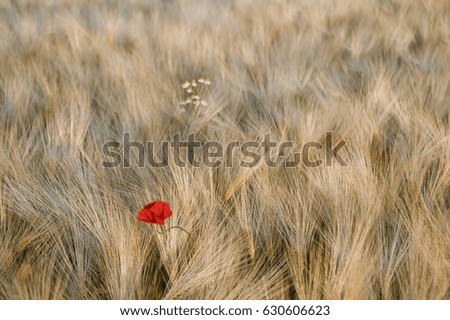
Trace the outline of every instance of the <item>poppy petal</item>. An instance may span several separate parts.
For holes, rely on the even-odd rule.
[[[154,219],[152,219],[153,216],[148,209],[145,208],[138,212],[137,219],[144,222],[151,223],[152,223]]]
[[[164,224],[164,219],[159,217],[155,217],[155,222],[156,224],[160,224],[160,225]]]
[[[171,216],[172,212],[169,206],[167,205],[166,207],[165,205],[162,213],[162,218],[166,219],[167,218]]]
[[[172,212],[169,205],[165,202],[161,201],[154,201],[144,206],[144,208],[140,210],[137,216],[137,220],[149,223],[164,224],[164,219],[165,219],[171,216]]]

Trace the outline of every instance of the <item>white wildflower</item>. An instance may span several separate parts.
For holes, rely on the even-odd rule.
[[[185,89],[189,87],[190,87],[191,84],[187,81],[186,81],[180,86],[184,89]]]

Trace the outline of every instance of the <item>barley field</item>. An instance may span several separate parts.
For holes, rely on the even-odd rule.
[[[314,0],[197,0],[63,1],[49,0],[0,0],[0,299],[450,299],[450,2],[445,0]],[[179,166],[172,154],[156,147],[155,159],[166,159],[167,165],[159,168],[147,159],[142,166],[138,147],[130,149],[128,165],[105,167],[104,143],[122,141],[126,132],[135,141],[152,141],[159,146],[177,134],[184,140],[194,132],[202,144],[212,140],[226,146],[230,141],[261,141],[268,132],[274,141],[293,141],[293,145],[284,156],[271,152],[280,165],[271,167],[262,162],[246,168],[238,164],[246,156],[234,151],[231,166]],[[345,166],[334,159],[330,165],[309,166],[302,162],[291,168],[282,164],[308,142],[324,143],[327,132],[333,133],[333,144],[347,142],[339,152]],[[158,200],[170,203],[173,214],[161,225],[138,222],[136,215],[147,203]],[[181,158],[199,158],[202,151],[183,151]],[[311,159],[324,157],[324,150],[316,149]],[[195,80],[195,92],[186,92]]]

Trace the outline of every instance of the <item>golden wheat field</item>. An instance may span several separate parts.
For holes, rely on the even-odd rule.
[[[450,299],[450,2],[445,0],[339,0],[233,0],[111,1],[0,0],[0,299]],[[247,167],[238,164],[250,154],[229,153],[230,166],[180,165],[172,154],[160,146],[177,135],[184,141],[193,133],[203,146],[211,140],[225,146],[231,141],[260,143],[268,133],[274,142],[292,141],[286,152],[254,150],[253,156],[275,157],[278,166],[269,166],[262,161]],[[303,161],[292,167],[282,165],[309,142],[325,144],[327,133],[331,133],[333,146],[344,140],[346,144],[338,153],[345,165],[336,160],[312,166]],[[135,217],[147,203],[158,200],[168,202],[173,212],[163,225],[143,223]],[[155,142],[154,161],[166,160],[167,166],[156,166],[147,155],[142,166],[139,146],[133,145],[125,159],[123,140],[126,132],[134,142]],[[201,158],[204,149],[182,149],[181,160]],[[324,150],[316,147],[306,160],[323,159]],[[121,155],[122,164],[108,167],[112,152]],[[115,143],[115,148],[104,150],[107,142]]]

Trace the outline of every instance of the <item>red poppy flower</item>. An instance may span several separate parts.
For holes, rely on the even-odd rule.
[[[146,205],[143,209],[138,212],[137,219],[141,221],[149,223],[164,224],[164,219],[170,217],[172,213],[170,206],[166,202],[160,201],[156,201]]]

